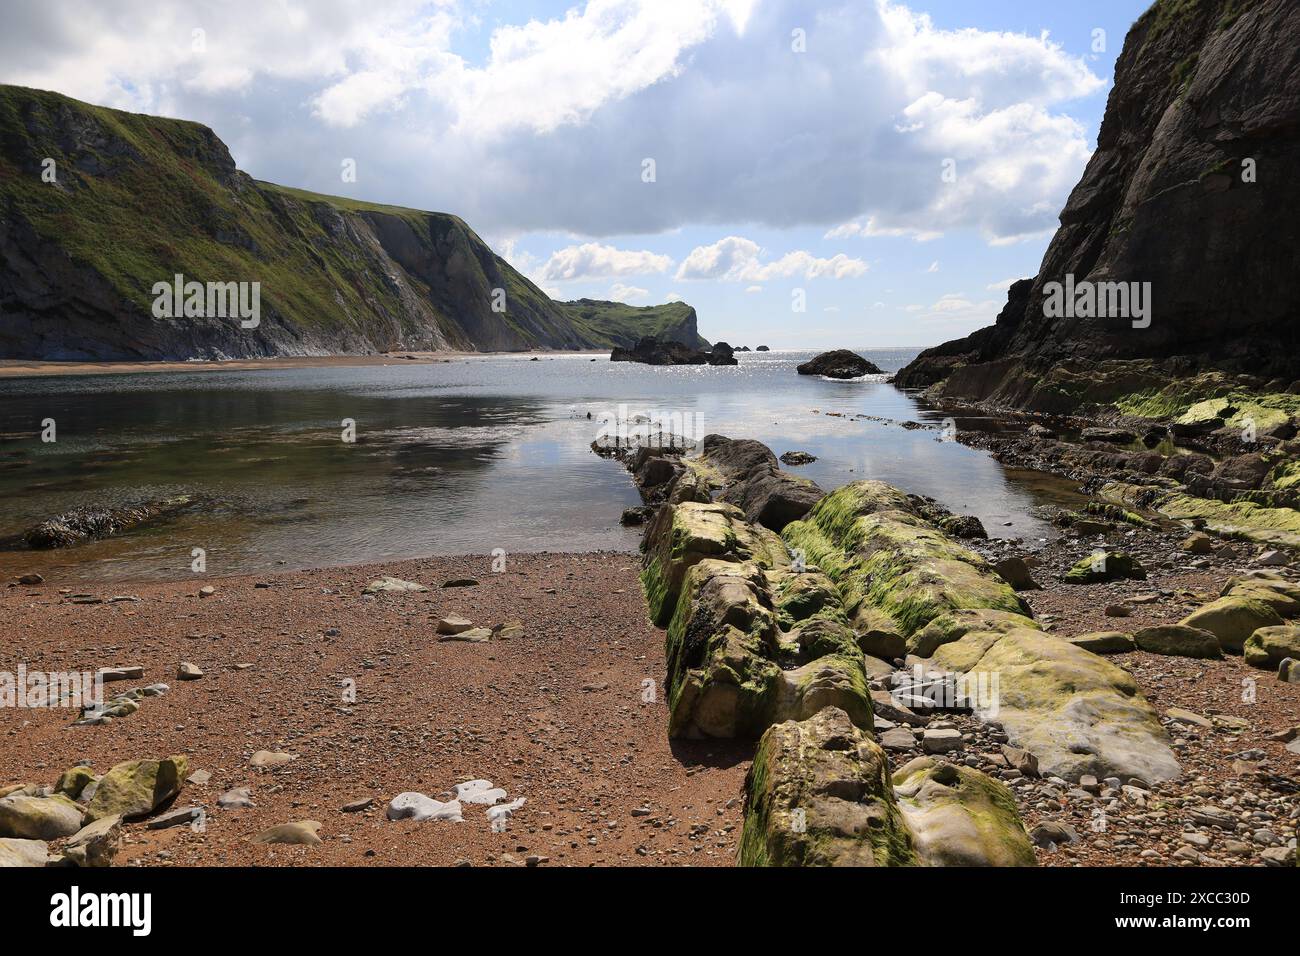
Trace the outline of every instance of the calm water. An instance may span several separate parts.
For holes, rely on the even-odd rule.
[[[795,471],[830,489],[865,476],[882,479],[980,517],[992,534],[1036,540],[1051,534],[1033,506],[1065,494],[1061,485],[1008,473],[985,454],[894,423],[941,420],[908,396],[881,381],[834,382],[797,375],[793,367],[812,352],[741,353],[739,366],[655,368],[580,355],[485,357],[434,364],[223,372],[191,372],[0,380],[0,540],[71,507],[189,493],[201,503],[175,520],[106,540],[52,552],[0,551],[0,577],[37,569],[103,580],[186,576],[194,547],[206,549],[208,574],[369,562],[437,553],[480,553],[507,551],[636,549],[640,532],[619,527],[620,512],[640,501],[623,466],[594,456],[588,445],[621,405],[628,414],[676,415],[707,432],[761,439],[778,453],[799,448],[820,459]],[[901,368],[914,352],[861,350],[887,372]],[[40,422],[49,417],[57,422],[57,443],[40,442]],[[343,419],[356,421],[356,443],[341,440]],[[826,412],[872,416],[892,422],[835,417]]]

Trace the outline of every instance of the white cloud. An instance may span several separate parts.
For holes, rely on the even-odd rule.
[[[861,260],[850,258],[841,253],[829,258],[819,258],[804,250],[791,252],[774,261],[760,262],[762,250],[754,241],[741,237],[729,236],[713,244],[694,248],[681,263],[676,275],[677,279],[718,279],[726,281],[761,282],[800,276],[806,279],[829,278],[840,279],[857,277],[866,272],[869,266]]]
[[[744,290],[746,294],[757,294],[763,292],[763,286],[759,285],[750,285]]]
[[[559,281],[663,273],[673,265],[671,257],[647,251],[620,250],[612,246],[595,243],[586,243],[561,249],[552,254],[537,273],[542,280]]]
[[[940,271],[940,264],[938,260],[936,260],[928,267],[927,272],[930,273],[936,273]]]
[[[609,294],[612,300],[626,303],[630,303],[634,300],[645,298],[650,293],[647,289],[620,283],[615,283],[610,287]]]
[[[833,5],[797,0],[575,0],[565,14],[477,30],[482,8],[468,0],[200,0],[194,1],[9,0],[0,37],[0,80],[53,89],[108,105],[190,118],[213,125],[245,169],[262,179],[404,205],[454,211],[483,232],[561,231],[585,237],[637,234],[704,224],[750,223],[774,229],[815,226],[837,239],[901,236],[920,240],[971,229],[993,243],[1017,242],[1055,228],[1057,213],[1090,153],[1084,128],[1060,111],[1062,104],[1100,89],[1104,82],[1047,37],[978,30],[939,30],[930,19],[890,0]],[[357,159],[358,182],[343,187],[338,172],[343,156]],[[791,23],[807,28],[808,53],[790,52]],[[639,164],[648,156],[657,160],[657,182],[642,183]],[[945,158],[956,160],[956,181],[939,179]],[[193,28],[206,29],[206,51],[192,49]],[[801,273],[809,264],[792,260],[772,274]]]

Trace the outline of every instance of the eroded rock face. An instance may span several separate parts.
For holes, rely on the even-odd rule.
[[[1106,402],[1113,395],[1161,387],[1199,367],[1225,368],[1292,382],[1300,377],[1300,275],[1292,266],[1293,209],[1300,208],[1300,180],[1293,176],[1267,177],[1264,169],[1296,169],[1300,161],[1300,7],[1291,0],[1262,0],[1246,4],[1230,0],[1159,0],[1132,26],[1119,59],[1097,148],[1061,214],[1061,223],[1034,280],[1015,284],[996,325],[926,352],[897,377],[901,384],[923,387],[942,381],[943,395],[1051,411],[1073,411],[1082,401]],[[1135,329],[1130,320],[1048,318],[1044,313],[1045,285],[1067,276],[1094,281],[1151,282],[1151,325]],[[1128,361],[1130,369],[1103,366],[1113,360]]]

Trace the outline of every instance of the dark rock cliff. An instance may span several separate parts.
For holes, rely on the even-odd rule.
[[[643,334],[664,334],[696,344],[695,311],[681,302],[640,309],[609,302],[557,303],[498,256],[458,217],[305,192],[258,181],[238,170],[227,148],[210,129],[198,124],[95,107],[54,93],[0,85],[0,359],[171,359],[366,353],[399,349],[462,350],[593,349],[632,344]],[[153,288],[177,274],[201,283],[260,283],[260,324],[250,329],[230,315],[157,316]]]
[[[1283,388],[1300,378],[1300,269],[1297,262],[1300,198],[1300,4],[1292,0],[1159,0],[1135,23],[1125,40],[1095,152],[1060,216],[1061,224],[1034,279],[1016,283],[995,325],[925,352],[896,377],[903,387],[932,387],[936,396],[1063,412],[1163,386],[1171,379],[1214,370],[1254,377],[1259,387]],[[1150,283],[1149,326],[1128,316],[1101,318],[1048,317],[1044,306],[1049,284],[1067,277],[1091,282]]]

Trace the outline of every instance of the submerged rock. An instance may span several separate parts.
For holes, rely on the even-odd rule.
[[[87,540],[109,537],[156,519],[173,516],[191,504],[193,500],[187,496],[180,496],[119,508],[81,508],[68,511],[47,520],[27,531],[23,537],[28,546],[35,549],[46,549],[68,547]]]

